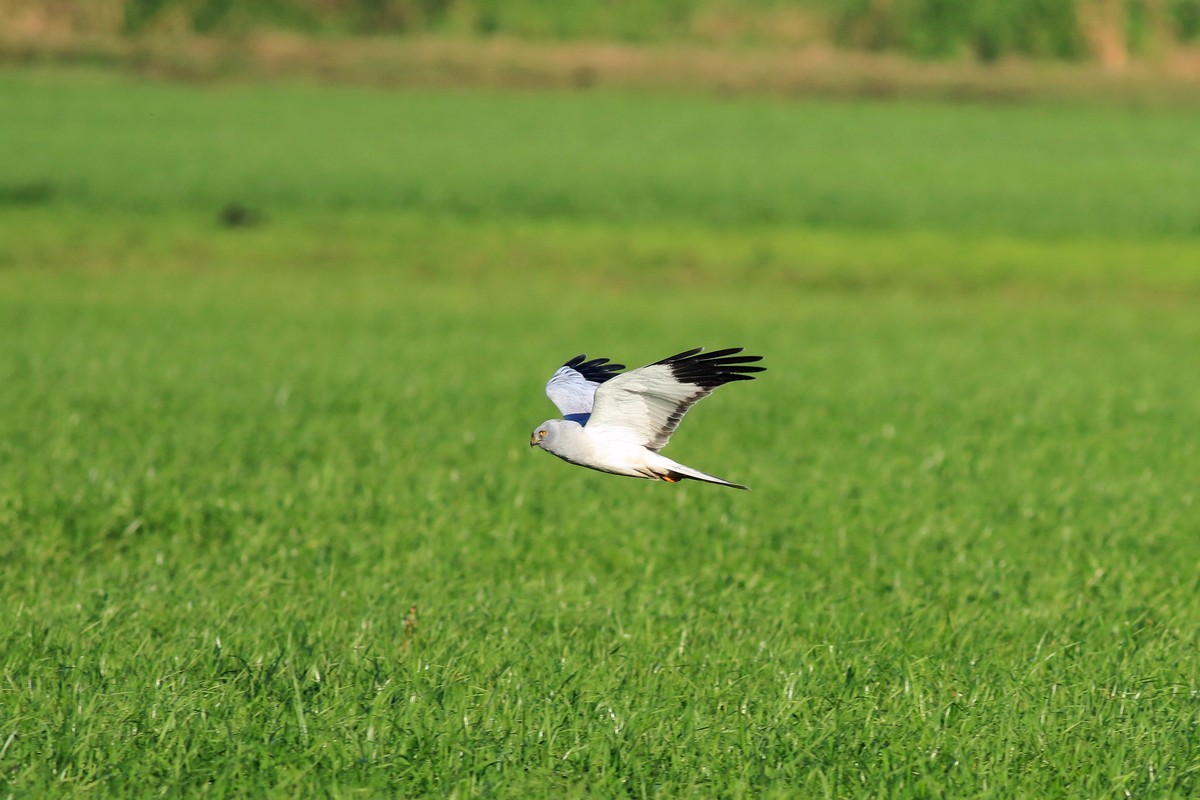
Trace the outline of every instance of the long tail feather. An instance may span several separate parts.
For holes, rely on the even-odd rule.
[[[716,477],[674,462],[671,468],[666,469],[662,479],[669,482],[677,482],[683,479],[691,479],[749,491],[749,487]]]

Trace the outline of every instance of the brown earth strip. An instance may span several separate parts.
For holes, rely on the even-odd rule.
[[[462,87],[577,90],[608,89],[699,92],[733,96],[919,98],[971,102],[1063,101],[1158,106],[1200,105],[1200,52],[1180,50],[1154,61],[1131,62],[1117,73],[1098,64],[1070,64],[1008,60],[990,66],[971,61],[918,61],[900,56],[844,51],[818,44],[785,48],[741,49],[701,45],[635,45],[608,43],[543,43],[500,38],[473,40],[438,37],[408,38],[321,38],[272,33],[236,38],[212,38],[184,35],[135,38],[94,38],[67,36],[33,39],[0,37],[0,65],[96,65],[161,79],[204,82],[229,80],[298,79],[388,87]]]

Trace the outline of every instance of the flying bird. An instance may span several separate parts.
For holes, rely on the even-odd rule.
[[[741,489],[749,488],[708,474],[676,462],[659,454],[688,410],[718,387],[734,381],[751,380],[766,368],[751,365],[761,360],[761,356],[740,355],[742,347],[706,352],[697,347],[623,374],[625,366],[601,357],[589,360],[582,354],[561,365],[546,384],[546,392],[565,418],[546,421],[532,431],[530,442],[568,462],[607,473],[675,483],[687,478]]]

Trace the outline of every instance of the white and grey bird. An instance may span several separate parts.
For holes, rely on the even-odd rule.
[[[534,428],[529,446],[537,446],[573,464],[612,474],[672,482],[691,479],[742,489],[749,488],[677,463],[659,453],[689,409],[719,386],[735,381],[751,380],[766,368],[750,365],[761,360],[760,356],[740,355],[742,347],[706,352],[697,347],[623,374],[624,365],[601,358],[589,360],[582,354],[568,361],[554,373],[546,385],[546,393],[562,413],[565,419],[551,419]]]

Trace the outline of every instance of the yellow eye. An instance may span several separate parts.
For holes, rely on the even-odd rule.
[[[546,434],[546,430],[539,430],[537,434],[539,439],[540,438],[545,438]]]

